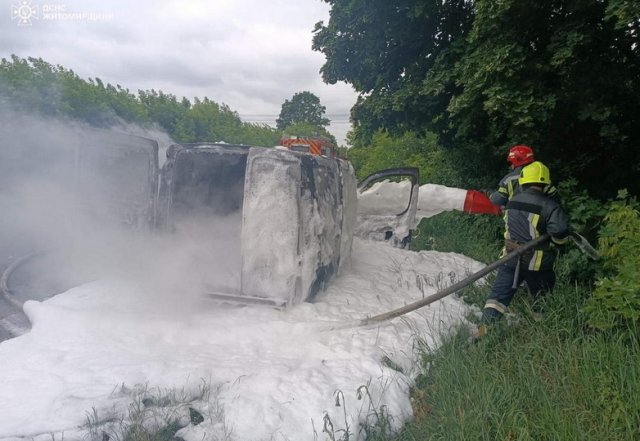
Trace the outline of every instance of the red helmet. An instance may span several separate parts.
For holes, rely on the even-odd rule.
[[[531,147],[524,145],[517,145],[510,148],[507,158],[507,160],[514,168],[531,163],[535,160],[533,151]]]

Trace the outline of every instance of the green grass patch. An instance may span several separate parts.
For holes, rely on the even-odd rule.
[[[555,294],[545,300],[543,320],[535,321],[528,313],[528,303],[523,295],[514,306],[515,319],[505,320],[492,328],[485,338],[476,343],[469,343],[468,335],[462,332],[445,342],[435,353],[425,354],[429,368],[418,380],[413,396],[416,420],[407,426],[398,440],[640,440],[640,339],[637,335],[622,331],[594,332],[585,326],[586,318],[577,310],[585,297],[583,288],[565,285],[557,288]]]
[[[496,260],[502,246],[501,240],[503,236],[504,223],[501,217],[486,215],[472,215],[460,212],[453,211],[442,213],[430,218],[423,219],[418,226],[411,244],[411,250],[435,250],[445,252],[454,252],[463,254],[482,262],[488,263]]]

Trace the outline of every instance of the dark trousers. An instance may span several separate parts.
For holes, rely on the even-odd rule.
[[[529,271],[521,266],[519,272],[515,285],[513,280],[516,276],[516,266],[502,265],[498,270],[496,278],[489,296],[483,311],[483,321],[490,321],[501,317],[504,311],[510,304],[521,283],[525,281],[532,295],[536,299],[548,292],[552,291],[555,284],[555,274],[553,269],[534,271]]]

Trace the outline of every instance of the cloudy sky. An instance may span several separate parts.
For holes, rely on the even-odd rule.
[[[311,50],[312,29],[319,20],[328,21],[330,6],[320,0],[140,0],[136,1],[114,0],[0,0],[0,58],[12,55],[37,57],[73,70],[83,78],[96,77],[113,84],[119,84],[133,91],[152,88],[188,98],[206,96],[239,112],[245,121],[271,123],[278,116],[283,102],[297,92],[308,90],[316,94],[327,109],[327,115],[333,122],[329,129],[340,141],[348,129],[348,113],[357,96],[347,84],[325,85],[318,72],[324,61],[323,54]]]

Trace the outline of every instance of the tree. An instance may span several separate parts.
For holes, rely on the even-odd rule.
[[[291,100],[285,100],[282,106],[280,114],[276,122],[278,130],[281,130],[293,124],[303,122],[307,122],[319,128],[323,128],[329,125],[330,120],[324,117],[326,110],[325,106],[322,106],[318,97],[309,91],[305,91],[294,94]]]
[[[318,137],[324,137],[328,139],[334,146],[338,145],[335,137],[323,127],[319,127],[311,123],[306,121],[294,123],[286,127],[281,131],[284,136],[290,136],[309,137],[313,136]]]
[[[149,91],[138,90],[138,99],[146,109],[151,119],[155,121],[165,130],[169,133],[174,133],[176,129],[177,124],[183,119],[192,105],[188,99],[184,98],[180,101],[173,95],[152,89]]]
[[[626,0],[546,0],[537,2],[476,0],[432,0],[387,2],[382,0],[324,0],[331,4],[330,22],[316,25],[313,47],[328,58],[321,70],[325,82],[347,81],[361,93],[352,111],[355,141],[366,145],[378,128],[387,128],[392,134],[414,129],[419,135],[431,131],[437,134],[439,144],[447,148],[465,176],[474,177],[477,181],[500,174],[507,146],[517,143],[531,144],[557,177],[575,176],[581,184],[605,196],[626,185],[633,193],[639,192],[640,136],[640,61],[638,39],[639,3]]]
[[[450,145],[473,146],[472,154],[502,156],[508,143],[521,142],[533,145],[558,177],[575,176],[579,182],[601,196],[610,196],[618,188],[626,186],[636,192],[640,191],[640,183],[637,178],[640,152],[636,147],[640,141],[640,64],[632,36],[617,28],[614,20],[606,18],[606,2],[593,0],[523,3],[514,0],[503,2],[478,1],[472,30],[465,39],[464,51],[453,69],[446,68],[452,74],[449,80],[464,87],[450,97],[446,113],[440,115],[448,124],[440,139]],[[448,83],[426,79],[423,94],[435,93]]]
[[[352,140],[356,145],[369,143],[373,134],[380,128],[384,128],[395,134],[414,129],[423,133],[426,128],[425,122],[446,107],[446,101],[437,97],[425,97],[420,94],[423,82],[435,62],[435,58],[454,42],[465,35],[470,27],[472,6],[469,1],[411,0],[400,0],[392,2],[385,0],[324,0],[331,5],[330,20],[326,26],[323,22],[317,23],[314,32],[313,49],[325,53],[326,61],[321,70],[324,81],[330,84],[343,81],[351,84],[360,95],[352,111],[352,123],[355,129]]]

